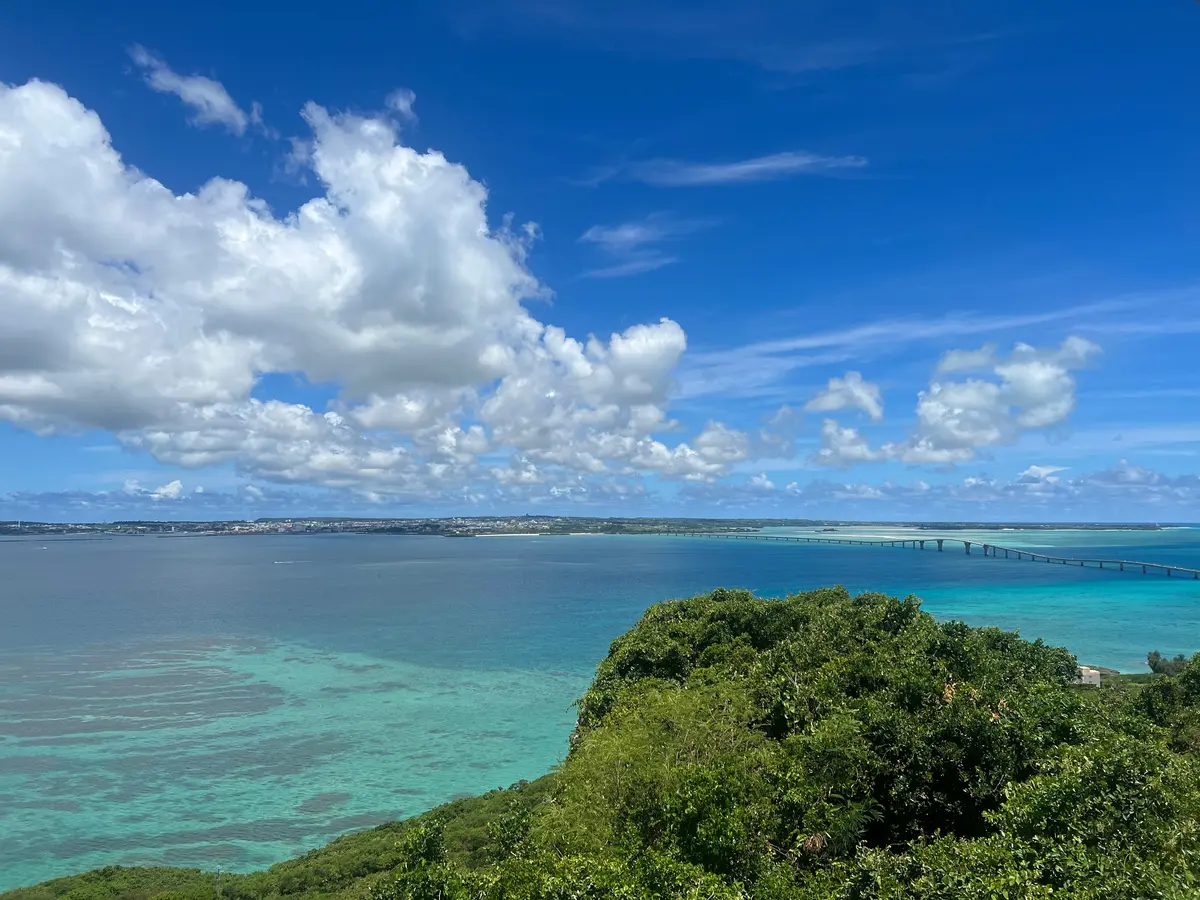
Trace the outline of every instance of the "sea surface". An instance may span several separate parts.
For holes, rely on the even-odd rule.
[[[540,776],[561,759],[574,718],[573,706],[612,639],[633,625],[647,604],[723,586],[745,587],[767,596],[832,584],[920,596],[933,615],[1008,628],[1070,648],[1082,662],[1138,672],[1151,648],[1170,655],[1200,651],[1200,582],[968,555],[951,543],[945,551],[733,541],[686,537],[542,536],[462,539],[331,535],[23,540],[0,543],[0,890],[109,864],[182,865],[237,872],[263,867],[320,845],[341,833],[424,811],[439,802]],[[1064,555],[1161,561],[1200,568],[1200,528],[1156,531],[1018,531],[952,535]],[[866,536],[935,536],[875,528],[853,531]]]

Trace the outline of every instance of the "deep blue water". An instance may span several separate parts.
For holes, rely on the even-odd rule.
[[[1169,654],[1200,650],[1200,582],[992,559],[951,552],[646,537],[531,537],[462,539],[342,536],[265,536],[244,538],[128,538],[99,541],[17,541],[0,548],[0,889],[110,863],[159,863],[246,870],[286,858],[345,831],[420,811],[461,793],[473,793],[542,774],[561,757],[573,719],[572,705],[613,638],[631,626],[649,603],[728,585],[771,596],[829,584],[922,596],[927,610],[940,617],[1002,626],[1069,647],[1084,662],[1137,671],[1151,648]],[[1003,535],[1009,545],[1053,547],[1052,553],[1168,561],[1200,568],[1200,531],[1021,533]]]

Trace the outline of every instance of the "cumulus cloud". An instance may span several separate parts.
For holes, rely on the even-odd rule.
[[[261,124],[261,109],[256,103],[249,114],[240,108],[220,82],[201,75],[182,76],[171,69],[167,64],[139,44],[129,50],[130,59],[143,71],[146,84],[154,91],[176,95],[193,112],[190,121],[197,126],[221,125],[234,134],[243,135],[249,124]]]
[[[1022,483],[1031,483],[1035,482],[1057,480],[1056,473],[1066,471],[1067,467],[1057,466],[1051,466],[1031,465],[1024,470],[1018,477],[1018,481]]]
[[[996,347],[992,344],[987,344],[980,348],[973,350],[951,350],[944,354],[939,361],[936,369],[937,373],[947,373],[985,369],[993,366],[996,360]]]
[[[821,445],[812,458],[813,462],[822,465],[841,467],[848,467],[861,463],[882,461],[890,455],[884,450],[872,450],[866,439],[854,428],[840,426],[834,419],[824,419],[821,428]]]
[[[748,486],[754,489],[763,491],[770,492],[775,490],[775,484],[767,477],[765,473],[761,473],[752,477],[747,481]]]
[[[125,480],[123,487],[123,492],[126,496],[131,497],[148,499],[156,502],[165,500],[170,501],[179,500],[185,491],[182,482],[177,479],[152,490],[144,489],[137,479],[130,478]],[[203,493],[203,488],[197,488],[197,492]]]
[[[17,137],[0,143],[0,419],[42,433],[98,427],[163,462],[186,467],[229,465],[258,480],[420,496],[460,496],[472,480],[505,470],[480,459],[508,452],[537,468],[541,484],[574,486],[579,475],[637,480],[643,472],[687,479],[717,478],[745,454],[746,436],[714,423],[691,441],[668,445],[658,436],[679,428],[666,414],[673,370],[687,344],[682,327],[668,319],[581,341],[532,317],[522,303],[547,292],[525,263],[536,226],[489,225],[484,187],[440,153],[405,147],[391,118],[334,113],[311,103],[302,112],[312,132],[303,160],[321,186],[319,194],[288,215],[277,216],[242,183],[216,177],[193,193],[178,194],[123,162],[98,117],[54,85],[34,81],[19,87],[0,86],[0,133]],[[271,372],[302,374],[308,382],[339,385],[340,394],[327,410],[250,396],[258,378]]]
[[[972,377],[962,381],[936,380],[918,395],[915,427],[907,439],[872,450],[854,429],[841,429],[830,419],[822,429],[822,448],[813,458],[818,463],[841,466],[861,462],[894,459],[913,464],[950,465],[972,461],[980,449],[1011,444],[1027,431],[1051,428],[1065,423],[1075,406],[1075,380],[1072,372],[1090,363],[1101,352],[1098,346],[1082,337],[1070,336],[1057,348],[1041,349],[1020,342],[1007,357],[998,357],[988,347],[981,351],[954,351],[944,356],[939,371],[973,369],[987,361],[993,378]],[[864,407],[844,380],[833,380],[828,391],[816,398],[831,408]]]
[[[1019,343],[1007,358],[993,358],[989,364],[997,380],[934,381],[918,398],[916,431],[906,443],[890,450],[904,462],[944,464],[969,461],[980,448],[1011,444],[1026,430],[1043,429],[1065,422],[1075,406],[1075,381],[1071,372],[1087,364],[1099,354],[1099,347],[1085,338],[1070,336],[1057,348],[1039,349]]]
[[[177,479],[165,485],[159,487],[152,492],[152,498],[156,500],[176,500],[180,498],[183,493],[183,486],[181,481]]]
[[[875,422],[883,419],[883,406],[881,392],[877,385],[864,380],[859,372],[849,370],[843,378],[831,378],[825,389],[809,400],[804,409],[810,412],[831,412],[851,408],[857,408],[864,412]]]

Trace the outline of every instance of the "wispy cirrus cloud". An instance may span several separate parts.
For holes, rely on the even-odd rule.
[[[681,394],[691,398],[720,392],[730,397],[769,394],[769,386],[797,369],[885,355],[909,347],[958,338],[997,334],[1057,323],[1081,332],[1104,331],[1096,326],[1101,317],[1135,312],[1162,304],[1161,295],[1144,295],[1037,311],[1005,313],[968,312],[935,317],[919,316],[884,318],[847,327],[759,341],[728,348],[689,352],[679,377]],[[978,351],[959,351],[942,359],[954,371],[986,361],[987,346]]]
[[[586,277],[597,278],[623,277],[655,270],[678,262],[678,257],[664,251],[660,245],[714,226],[715,220],[681,220],[662,213],[654,213],[641,220],[612,225],[593,225],[578,238],[580,242],[593,245],[611,260],[610,264],[584,272]]]
[[[920,63],[942,67],[948,59],[959,59],[964,47],[996,40],[1002,34],[991,21],[982,28],[978,11],[967,20],[957,10],[925,0],[919,13],[895,14],[883,0],[872,0],[844,9],[828,3],[730,3],[726,0],[699,0],[683,5],[662,0],[614,0],[601,4],[570,0],[452,0],[443,5],[462,33],[472,36],[505,32],[574,39],[639,56],[735,61],[784,75],[801,76],[867,66]]]
[[[665,255],[655,251],[651,251],[618,263],[589,270],[583,274],[588,278],[612,278],[625,277],[650,272],[678,262],[678,257]]]
[[[174,71],[161,59],[140,45],[135,45],[128,50],[132,62],[142,70],[146,84],[154,91],[176,95],[192,112],[190,120],[195,126],[221,125],[235,135],[243,135],[249,125],[262,126],[261,106],[253,104],[249,113],[242,109],[220,82],[202,75],[181,75]]]
[[[698,162],[667,158],[639,160],[595,170],[584,183],[595,185],[608,181],[631,181],[659,187],[689,187],[740,184],[779,180],[800,175],[827,176],[860,170],[868,167],[868,160],[860,155],[830,156],[800,151],[786,151],[747,159],[718,162]]]

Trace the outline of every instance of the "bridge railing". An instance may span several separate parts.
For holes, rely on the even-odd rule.
[[[936,544],[937,550],[942,551],[945,543],[962,544],[966,554],[970,555],[973,547],[981,549],[984,555],[999,558],[999,552],[1007,559],[1092,568],[1139,572],[1141,574],[1164,574],[1168,577],[1178,576],[1200,580],[1200,569],[1165,563],[1117,559],[1061,557],[1023,549],[958,538],[935,537],[925,538],[869,538],[790,535],[768,535],[757,533],[719,532],[681,532],[664,532],[670,536],[803,543],[838,544],[842,545],[906,547],[923,550],[926,544]]]

